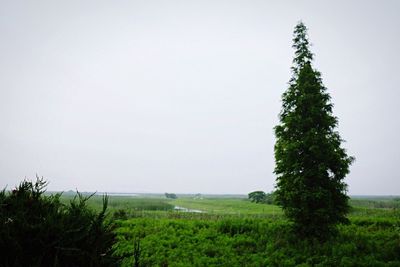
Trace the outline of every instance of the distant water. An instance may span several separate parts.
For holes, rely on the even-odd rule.
[[[178,211],[187,212],[200,213],[204,212],[200,210],[190,209],[178,206],[176,206],[175,205],[174,210]]]

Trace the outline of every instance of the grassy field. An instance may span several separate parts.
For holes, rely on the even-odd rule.
[[[143,197],[121,196],[109,196],[108,201],[108,210],[112,213],[119,210],[124,210],[128,212],[143,211],[166,211],[174,209],[174,205],[170,203],[167,199],[159,197]],[[103,200],[103,197],[98,195],[92,195],[88,200],[88,205],[97,210],[101,209]],[[72,195],[64,195],[60,198],[62,202],[66,203],[72,200],[75,197]]]
[[[159,196],[143,197],[111,196],[109,200],[109,212],[115,224],[118,241],[114,247],[114,256],[121,258],[121,266],[400,266],[400,215],[398,199],[392,198],[355,198],[350,201],[352,208],[349,214],[350,224],[338,226],[339,235],[322,244],[294,238],[290,231],[290,224],[284,217],[279,206],[253,203],[246,199],[229,197],[217,198],[212,196],[202,198],[190,196],[168,199],[160,195]],[[101,196],[93,196],[89,201],[90,206],[97,209],[101,206],[102,200]],[[201,213],[184,212],[174,210],[175,206],[201,211]],[[62,201],[69,202],[73,196],[63,196]]]
[[[181,206],[186,208],[191,209],[199,210],[206,213],[219,214],[249,215],[281,215],[282,213],[280,208],[276,206],[272,205],[260,204],[250,202],[248,199],[241,199],[233,198],[229,199],[211,198],[209,199],[179,198],[168,202],[176,206]]]
[[[194,219],[163,219],[157,220],[146,218],[137,218],[118,222],[117,232],[119,241],[115,247],[115,255],[123,257],[122,266],[134,266],[134,262],[139,262],[139,266],[400,266],[399,231],[398,221],[392,220],[386,220],[367,224],[355,223],[345,226],[340,226],[338,237],[321,244],[295,239],[289,234],[288,223],[282,219],[277,220],[236,218],[214,220]]]

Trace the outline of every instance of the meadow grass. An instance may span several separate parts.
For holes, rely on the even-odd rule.
[[[166,198],[155,198],[153,197],[149,198],[129,196],[109,196],[108,211],[112,213],[119,210],[125,210],[130,212],[139,211],[166,211],[174,209],[174,205],[169,203]],[[96,210],[101,209],[102,205],[102,196],[98,195],[93,195],[88,199],[87,204],[92,208]],[[62,195],[61,200],[64,203],[68,203],[75,197],[72,195]]]
[[[188,196],[175,199],[168,199],[162,196],[142,197],[111,196],[109,200],[109,217],[114,223],[118,241],[114,246],[114,256],[120,258],[122,266],[157,266],[400,266],[400,214],[396,199],[354,199],[350,200],[351,210],[348,216],[351,224],[338,226],[338,236],[322,243],[296,239],[290,232],[290,223],[285,218],[281,209],[277,205],[258,204],[242,198],[196,198]],[[88,205],[95,209],[100,209],[103,197],[95,195],[89,199]],[[174,211],[175,206],[202,211],[201,213]],[[72,200],[73,196],[67,195],[60,198],[66,203]]]
[[[260,214],[277,215],[281,215],[282,213],[281,209],[277,206],[250,202],[250,201],[246,199],[230,198],[222,199],[218,198],[204,199],[184,198],[181,198],[170,201],[170,203],[177,206],[181,206],[186,208],[191,209],[199,210],[206,213],[218,214],[251,215]]]
[[[116,230],[118,241],[114,247],[115,256],[120,257],[122,266],[133,266],[137,263],[141,266],[307,266],[400,266],[400,224],[397,218],[370,218],[364,216],[364,220],[352,219],[350,225],[340,225],[338,235],[322,243],[295,238],[290,232],[290,223],[283,218],[254,218],[249,215],[241,216],[223,215],[217,219],[197,217],[197,213],[192,216],[177,218],[169,218],[165,217],[157,219],[146,217],[142,217],[118,221]]]

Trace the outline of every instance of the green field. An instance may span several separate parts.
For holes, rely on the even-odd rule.
[[[199,195],[170,195],[176,199],[166,198],[163,194],[137,195],[113,195],[106,197],[84,193],[77,196],[69,192],[62,194],[47,193],[48,197],[43,197],[30,187],[31,183],[26,182],[18,191],[2,192],[2,238],[0,238],[3,251],[7,251],[12,248],[0,262],[0,266],[56,266],[64,262],[75,262],[72,266],[115,266],[298,266],[400,266],[400,199],[395,197],[354,197],[350,199],[351,210],[348,215],[349,224],[337,226],[337,233],[322,241],[310,238],[301,239],[278,206],[251,202],[242,195],[235,196]],[[108,203],[106,214],[102,208]]]
[[[259,215],[278,216],[282,214],[281,210],[278,206],[259,204],[253,203],[246,199],[233,199],[217,198],[203,199],[183,198],[179,198],[169,202],[170,203],[176,206],[181,206],[190,209],[199,210],[206,213],[216,214],[237,215]]]
[[[121,258],[121,266],[171,266],[400,266],[400,214],[397,199],[361,199],[355,198],[350,201],[352,209],[349,215],[350,224],[339,226],[339,235],[323,243],[295,239],[290,232],[290,224],[284,217],[279,206],[253,203],[243,198],[219,198],[215,197],[197,198],[190,196],[168,199],[160,195],[149,197],[142,196],[134,197],[110,197],[109,210],[110,217],[114,222],[118,240],[114,247],[114,256]],[[98,195],[89,199],[89,205],[96,209],[100,207],[101,199]],[[175,206],[202,211],[200,212],[186,212],[173,210]],[[62,201],[68,201],[72,198],[66,195]]]

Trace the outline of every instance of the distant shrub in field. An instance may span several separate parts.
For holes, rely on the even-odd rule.
[[[119,209],[113,213],[113,218],[116,219],[126,220],[128,218],[128,214],[126,210],[124,209]]]
[[[5,190],[0,192],[0,250],[2,254],[0,261],[0,266],[112,266],[116,264],[116,259],[111,256],[111,248],[115,241],[115,236],[111,224],[106,221],[106,213],[108,198],[104,196],[102,210],[98,213],[87,207],[86,202],[89,198],[78,194],[67,206],[60,202],[60,194],[44,195],[46,184],[42,179],[37,178],[36,182],[24,181],[15,189],[9,192]]]
[[[266,197],[266,193],[262,191],[256,191],[252,192],[248,194],[248,198],[253,202],[258,203],[263,203]]]
[[[165,193],[165,197],[171,199],[177,199],[177,195],[174,193]]]
[[[259,203],[272,204],[276,204],[275,197],[275,192],[267,193],[266,193],[262,191],[255,191],[248,194],[248,198],[249,198],[251,202]]]

